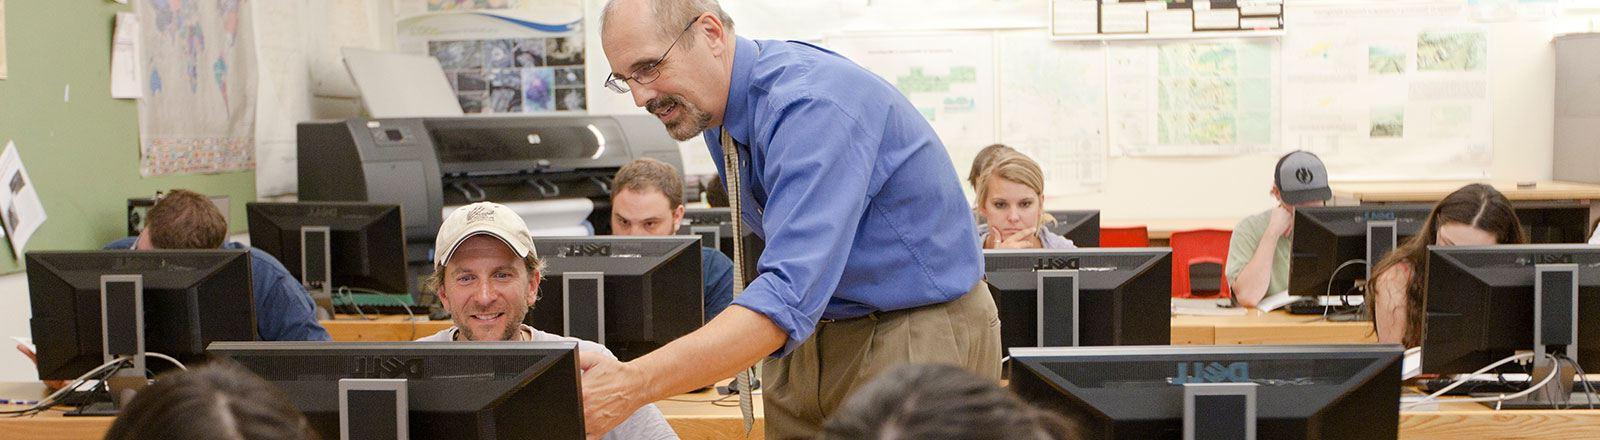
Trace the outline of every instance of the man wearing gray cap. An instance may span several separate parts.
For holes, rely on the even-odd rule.
[[[1280,158],[1276,166],[1271,194],[1278,202],[1277,206],[1241,220],[1232,233],[1225,272],[1234,296],[1241,306],[1254,307],[1267,295],[1286,291],[1289,283],[1291,233],[1293,229],[1294,210],[1298,207],[1321,206],[1332,196],[1325,167],[1317,155],[1304,151],[1294,151]]]
[[[431,289],[451,314],[454,326],[417,341],[515,341],[576,342],[581,356],[601,356],[615,358],[606,348],[593,342],[545,333],[521,322],[536,301],[543,263],[537,255],[525,221],[506,206],[488,202],[479,202],[453,211],[444,221],[436,239],[434,272],[426,281],[426,288]],[[608,440],[649,439],[673,439],[677,437],[654,404],[642,407],[603,437]]]

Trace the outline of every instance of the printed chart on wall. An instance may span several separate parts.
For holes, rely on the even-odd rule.
[[[1111,154],[1123,156],[1217,156],[1269,151],[1278,146],[1277,45],[1275,41],[1242,39],[1167,43],[1122,42],[1108,45],[1108,101]]]
[[[1044,31],[1004,31],[997,36],[999,97],[998,140],[1037,160],[1045,173],[1048,196],[1099,192],[1106,174],[1106,138],[1105,51],[1098,44],[1051,42]]]
[[[144,176],[219,172],[254,169],[254,140],[256,71],[250,2],[242,0],[230,2],[136,2],[140,34],[139,55],[143,69],[140,80],[145,88],[139,103],[141,146],[140,172]]]
[[[581,0],[530,1],[523,0],[410,0],[397,3],[396,12],[404,17],[397,24],[397,45],[401,51],[427,54],[438,59],[455,91],[464,113],[538,113],[562,111],[582,111],[586,109],[585,72],[585,43],[582,28],[584,9]]]
[[[1348,6],[1308,6],[1292,9],[1287,19],[1297,26],[1284,42],[1286,143],[1319,153],[1333,173],[1344,179],[1416,178],[1470,178],[1487,176],[1491,158],[1492,122],[1490,118],[1488,37],[1485,29],[1468,21],[1459,2]],[[1450,167],[1434,166],[1446,162]]]
[[[931,124],[950,153],[952,161],[962,176],[978,149],[995,142],[994,112],[996,108],[992,32],[914,35],[829,37],[827,47],[851,59],[894,85]]]

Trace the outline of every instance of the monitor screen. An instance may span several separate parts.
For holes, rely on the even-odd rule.
[[[207,349],[212,355],[232,359],[281,389],[323,438],[339,439],[339,379],[405,379],[410,438],[491,439],[540,438],[583,438],[584,432],[576,342],[393,342],[389,343],[291,342],[261,342],[257,343],[216,343]]]
[[[145,351],[168,355],[186,362],[203,360],[205,344],[215,341],[252,341],[258,339],[253,297],[249,255],[247,250],[160,250],[142,251],[114,250],[106,251],[33,251],[25,255],[30,302],[32,307],[31,330],[37,348],[39,377],[44,380],[72,380],[105,362],[102,348],[100,288],[102,275],[138,275],[142,277]],[[165,368],[167,364],[156,361],[149,366]]]
[[[691,236],[596,236],[592,237],[534,237],[535,248],[546,264],[536,303],[524,322],[543,331],[586,339],[606,345],[620,360],[631,360],[699,328],[704,322],[703,281],[699,238]],[[581,294],[567,295],[567,287],[582,290]]]
[[[1343,295],[1355,286],[1357,280],[1366,279],[1367,265],[1352,263],[1339,270],[1346,262],[1366,259],[1367,243],[1367,222],[1372,221],[1395,221],[1396,245],[1419,233],[1432,209],[1430,204],[1383,204],[1373,205],[1330,207],[1307,207],[1295,209],[1292,237],[1289,293],[1296,295]]]
[[[1458,247],[1430,246],[1426,264],[1427,274],[1425,287],[1426,321],[1424,327],[1422,368],[1424,373],[1453,374],[1471,373],[1519,351],[1531,351],[1533,347],[1535,267],[1539,264],[1577,264],[1579,269],[1578,290],[1578,361],[1585,370],[1600,370],[1600,306],[1600,245],[1554,244],[1531,245],[1464,246]]]
[[[342,287],[378,293],[409,293],[404,232],[399,205],[340,202],[302,202],[298,203],[247,203],[247,214],[251,245],[277,258],[297,280],[307,281],[301,267],[311,267],[314,273],[325,265],[331,272],[330,291]],[[314,257],[302,260],[302,228],[328,228],[326,239],[330,255],[326,260]],[[309,237],[314,241],[322,237],[313,232]],[[313,280],[322,281],[320,275],[312,275]]]
[[[679,229],[679,235],[701,235],[704,239],[714,227],[717,232],[718,242],[713,246],[705,246],[716,248],[731,260],[734,256],[731,219],[731,210],[727,208],[686,208],[683,223]],[[757,273],[757,264],[764,249],[764,240],[746,228],[743,235],[743,247],[746,257],[744,264],[744,272],[747,280],[753,280]]]
[[[1056,210],[1047,212],[1057,221],[1053,224],[1046,226],[1050,231],[1073,241],[1074,245],[1078,247],[1099,247],[1100,221],[1100,210]]]
[[[1085,428],[1092,438],[1111,439],[1182,438],[1185,383],[1256,383],[1257,439],[1355,439],[1394,438],[1398,435],[1402,348],[1397,345],[1253,346],[1170,346],[1046,348],[1019,348],[1010,350],[1012,360],[1009,387],[1025,401],[1063,415]]]
[[[1039,347],[1039,270],[1075,269],[1078,273],[1079,304],[1077,333],[1079,345],[1090,346],[1115,345],[1153,345],[1168,344],[1171,336],[1170,306],[1171,251],[1167,248],[1099,248],[1059,250],[985,250],[986,280],[994,295],[1001,322],[1002,347]],[[1071,318],[1064,316],[1044,316],[1047,323],[1070,323]],[[1058,295],[1047,286],[1046,295]]]

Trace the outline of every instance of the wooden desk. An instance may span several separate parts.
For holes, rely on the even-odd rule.
[[[1252,309],[1248,316],[1172,316],[1172,344],[1220,345],[1241,344],[1313,344],[1368,343],[1376,342],[1376,337],[1369,322],[1329,322],[1316,315],[1293,315],[1281,310],[1264,313]]]
[[[407,321],[406,316],[394,315],[368,315],[378,318],[374,320],[366,320],[354,315],[339,315],[339,319],[320,321],[321,325],[327,330],[334,341],[353,342],[411,341],[431,335],[452,326],[452,321]]]
[[[1231,230],[1240,222],[1241,218],[1174,219],[1103,219],[1101,223],[1102,227],[1122,227],[1143,225],[1147,227],[1150,240],[1164,244],[1170,237],[1173,232],[1200,229],[1210,229]]]
[[[1404,182],[1353,182],[1333,183],[1331,187],[1336,204],[1384,203],[1401,202],[1435,202],[1452,192],[1469,183],[1481,183],[1472,181],[1408,181]],[[1600,200],[1600,185],[1555,181],[1538,181],[1533,188],[1518,188],[1515,182],[1500,181],[1496,182],[1480,182],[1490,184],[1512,201],[1589,200]]]
[[[1316,316],[1294,315],[1279,311],[1264,314],[1252,311],[1250,316],[1175,316],[1171,318],[1171,340],[1173,345],[1356,343],[1376,341],[1369,324],[1362,322],[1326,322]],[[346,319],[321,322],[335,341],[362,341],[366,342],[409,341],[438,332],[453,325],[450,321],[406,321],[400,316],[383,316],[376,320]]]
[[[1520,438],[1600,438],[1600,410],[1546,410],[1494,411],[1476,404],[1446,402],[1437,409],[1407,411],[1400,413],[1400,439]],[[720,406],[707,402],[716,398],[713,392],[682,395],[676,400],[661,401],[656,404],[675,431],[685,440],[744,438],[743,421],[736,406]],[[44,415],[26,418],[0,418],[0,431],[9,439],[93,440],[102,438],[113,421],[111,417],[62,417],[59,412],[49,412]],[[40,383],[0,383],[0,397],[12,398],[41,396],[43,387]],[[764,427],[760,395],[754,398],[756,419],[750,439],[762,439]],[[0,405],[0,409],[18,409],[16,405]],[[721,403],[736,405],[736,400],[730,398]]]

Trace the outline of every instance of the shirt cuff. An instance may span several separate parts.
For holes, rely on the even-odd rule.
[[[799,297],[786,287],[770,280],[774,277],[764,276],[758,278],[741,294],[734,299],[733,303],[766,316],[771,321],[786,333],[787,338],[782,348],[769,356],[779,358],[786,356],[797,348],[813,334],[822,308],[818,306],[819,316],[815,318],[791,304],[801,303],[804,299]]]

